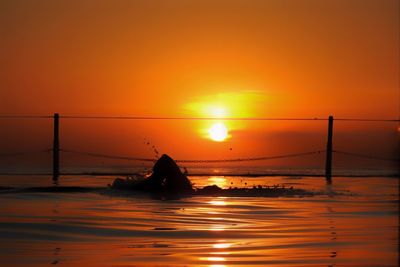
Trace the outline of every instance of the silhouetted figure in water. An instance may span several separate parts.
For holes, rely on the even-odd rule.
[[[173,159],[164,153],[156,162],[153,168],[153,172],[151,176],[143,180],[135,180],[123,179],[119,178],[115,179],[112,185],[113,188],[120,189],[137,190],[142,191],[159,193],[178,194],[186,194],[194,192],[192,185],[190,181],[181,171],[179,167]]]
[[[119,178],[115,179],[111,187],[115,189],[148,192],[158,194],[174,199],[178,197],[190,195],[205,195],[228,196],[271,196],[294,195],[313,195],[313,193],[306,190],[281,187],[277,185],[273,187],[253,186],[253,188],[236,188],[223,189],[215,185],[211,185],[196,189],[193,189],[191,182],[184,173],[183,174],[175,161],[169,156],[164,154],[158,159],[153,168],[153,173],[147,178],[135,178],[129,177],[125,179]]]

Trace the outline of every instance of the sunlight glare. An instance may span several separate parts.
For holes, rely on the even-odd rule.
[[[221,122],[219,122],[212,125],[208,132],[209,133],[209,137],[214,141],[221,142],[225,140],[228,136],[228,130],[226,126]]]
[[[219,249],[223,249],[231,247],[233,245],[230,243],[217,243],[212,245],[214,246],[212,247]]]
[[[205,261],[225,261],[226,259],[222,257],[203,257],[201,258],[200,259],[200,260]]]
[[[227,204],[227,202],[225,200],[221,199],[219,200],[214,200],[207,202],[210,204],[214,206],[226,206]]]
[[[210,113],[213,117],[222,118],[226,117],[227,116],[227,112],[225,108],[216,106],[214,106],[210,108]]]

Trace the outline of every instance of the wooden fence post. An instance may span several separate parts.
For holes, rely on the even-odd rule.
[[[332,157],[333,147],[332,143],[333,133],[333,116],[329,116],[328,125],[328,135],[327,142],[326,157],[325,174],[327,183],[332,183]]]
[[[59,173],[59,115],[60,114],[56,113],[54,115],[54,128],[53,135],[54,133],[53,144],[53,181],[56,182],[58,181]]]

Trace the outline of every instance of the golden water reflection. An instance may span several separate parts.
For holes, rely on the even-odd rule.
[[[207,209],[209,209],[207,213],[211,215],[219,215],[223,212],[223,208],[229,204],[226,197],[218,197],[208,202],[207,203],[212,206]],[[209,218],[208,216],[208,220],[216,221],[216,223],[211,225],[207,228],[207,230],[212,231],[222,231],[226,230],[229,226],[225,223],[226,219],[226,218],[219,216],[218,217],[214,216],[210,216]]]
[[[217,243],[213,245],[214,248],[219,249],[223,249],[228,248],[232,246],[232,243]]]
[[[121,266],[153,266],[161,262],[169,266],[176,266],[185,261],[189,266],[216,267],[239,266],[267,266],[272,265],[282,267],[292,266],[295,261],[305,264],[300,266],[329,266],[358,264],[356,266],[397,266],[398,192],[398,180],[391,178],[354,178],[350,179],[336,178],[332,190],[348,189],[361,195],[318,196],[299,198],[224,197],[198,196],[177,201],[162,201],[149,198],[108,196],[100,194],[0,194],[0,232],[7,233],[0,236],[0,257],[4,266],[21,266],[38,267],[51,264],[92,267]],[[289,182],[304,183],[303,187],[320,185],[325,187],[319,177],[304,179],[288,179]],[[37,234],[45,231],[46,237]],[[11,237],[18,241],[10,243]],[[76,240],[80,242],[71,242],[67,240]],[[16,252],[9,254],[10,249]]]
[[[201,257],[200,260],[205,261],[215,261],[219,262],[221,261],[225,261],[227,260],[223,257]]]
[[[221,256],[223,255],[227,255],[232,254],[226,249],[228,249],[234,244],[230,243],[229,243],[224,240],[219,240],[214,244],[212,244],[212,248],[217,250],[215,251],[211,251],[209,252],[210,256],[208,257],[201,257],[200,259],[201,261],[216,262],[221,262],[226,261],[226,258]],[[210,267],[225,267],[225,265],[217,264],[211,264]]]
[[[225,206],[228,204],[223,200],[213,200],[207,203],[209,203],[209,204],[217,206]]]

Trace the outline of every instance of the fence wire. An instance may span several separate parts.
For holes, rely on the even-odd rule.
[[[271,160],[276,159],[297,157],[306,156],[324,153],[327,151],[325,150],[319,150],[315,151],[312,151],[296,153],[277,155],[270,156],[252,157],[248,157],[228,159],[202,159],[198,160],[192,159],[179,159],[174,161],[181,163],[222,163],[237,162],[256,161]],[[88,152],[65,149],[60,149],[60,152],[70,153],[94,157],[124,160],[134,161],[149,162],[155,162],[158,158],[150,158],[127,156],[114,155],[108,154]],[[339,150],[332,150],[333,153],[356,157],[361,158],[384,161],[400,162],[400,159],[375,156],[370,155]],[[0,153],[0,158],[15,157],[31,155],[43,153],[48,153],[52,151],[52,149],[45,149],[43,150],[31,151],[11,153]]]
[[[332,152],[336,153],[350,156],[362,158],[377,160],[386,161],[400,162],[400,159],[389,158],[383,157],[375,156],[364,154],[355,153],[351,152],[342,151],[338,150],[335,150]]]
[[[122,156],[106,154],[96,153],[79,151],[63,149],[60,149],[61,152],[71,153],[76,154],[89,156],[94,157],[103,158],[116,159],[125,160],[136,161],[149,162],[153,162],[157,159],[153,158],[146,158],[136,157]]]
[[[44,149],[46,150],[30,151],[23,152],[9,153],[0,153],[0,158],[15,157],[31,155],[43,153],[47,153],[51,151],[51,149]]]
[[[242,158],[226,159],[210,159],[196,160],[192,159],[184,160],[174,160],[178,163],[225,163],[234,162],[255,161],[272,160],[274,159],[287,158],[305,156],[323,153],[326,150],[321,150],[317,151],[297,153],[271,156],[253,157]],[[113,155],[87,152],[71,150],[61,149],[60,151],[64,152],[77,154],[95,157],[127,160],[147,162],[153,162],[157,160],[156,158],[149,158],[133,157]]]
[[[214,117],[167,117],[155,116],[151,117],[145,116],[101,116],[79,115],[60,115],[59,118],[62,119],[97,119],[138,120],[226,120],[240,120],[247,121],[245,120],[256,121],[327,121],[329,118],[320,118],[316,117],[300,118],[268,117],[226,117],[222,118]],[[346,121],[369,122],[400,122],[400,119],[390,118],[392,119],[384,118],[386,119],[362,118],[334,118],[334,121]],[[0,119],[52,119],[55,117],[51,115],[0,115]]]

